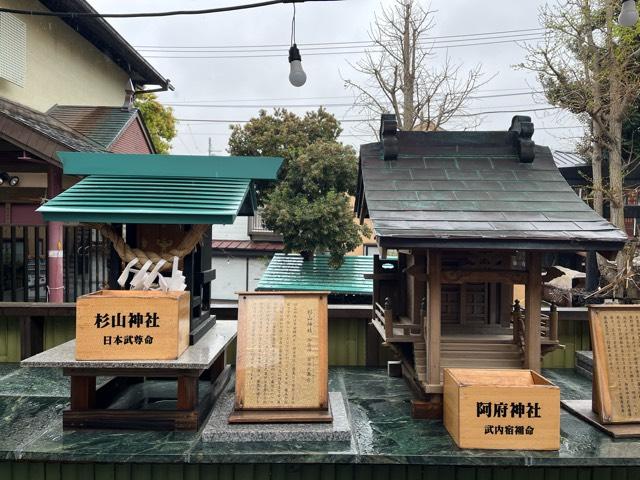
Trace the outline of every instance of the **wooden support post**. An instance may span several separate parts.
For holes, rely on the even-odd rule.
[[[541,299],[542,291],[541,254],[538,252],[528,252],[527,257],[527,270],[528,274],[527,283],[525,289],[525,367],[540,373],[541,365]]]
[[[23,360],[43,351],[44,349],[44,317],[40,316],[20,316],[20,349],[21,359]]]
[[[196,408],[198,401],[198,376],[191,376],[183,375],[178,377],[177,398],[176,410],[185,410],[190,411]]]
[[[550,308],[549,321],[549,339],[552,341],[558,341],[558,312],[556,304],[551,304]]]
[[[366,328],[366,341],[365,364],[366,367],[378,367],[380,363],[379,354],[380,335],[375,327],[372,322],[368,322]]]
[[[393,321],[394,317],[393,313],[393,309],[390,298],[386,297],[384,304],[384,321],[385,339],[388,339],[394,336],[393,331]]]
[[[95,408],[96,394],[96,376],[71,376],[70,380],[70,408],[74,411],[85,411]]]
[[[63,258],[63,224],[60,222],[47,222],[47,237],[48,241],[47,248],[48,255],[47,262],[47,281],[48,301],[54,303],[62,303],[64,300],[64,281]],[[62,168],[50,165],[47,175],[47,197],[52,198],[59,194],[62,190]],[[36,279],[36,288],[38,288],[39,279]]]
[[[514,343],[518,344],[519,340],[520,333],[520,323],[519,319],[521,312],[520,302],[517,298],[513,304],[513,308],[511,314],[513,330],[513,335]]]
[[[507,328],[510,326],[512,318],[513,292],[513,284],[502,283],[498,286],[500,286],[500,322],[502,326]]]
[[[436,385],[441,383],[440,376],[440,348],[441,326],[441,256],[439,251],[435,250],[429,250],[428,257],[428,309],[427,322],[425,326],[425,339],[427,351],[427,375],[429,384]]]

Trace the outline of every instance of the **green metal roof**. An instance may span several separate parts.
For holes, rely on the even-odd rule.
[[[250,179],[234,178],[221,179],[193,178],[131,177],[120,176],[90,175],[49,201],[38,209],[47,221],[76,222],[178,224],[232,224],[241,210],[253,210],[245,204],[251,201]]]
[[[373,257],[367,256],[346,256],[341,267],[336,270],[329,267],[329,255],[317,255],[306,263],[300,255],[287,254],[275,254],[260,280],[256,290],[261,291],[329,291],[334,294],[348,294],[371,295],[373,290],[372,280],[364,278],[364,274],[371,274],[373,270]]]
[[[178,224],[232,224],[237,215],[252,215],[255,205],[255,195],[252,180],[275,180],[282,161],[279,157],[222,157],[139,154],[126,154],[71,152],[56,152],[57,157],[62,161],[64,174],[88,176],[38,209],[47,221],[77,222]]]
[[[103,175],[145,177],[149,176],[178,178],[249,178],[253,180],[276,180],[278,171],[284,159],[277,157],[206,156],[147,154],[125,154],[73,152],[57,152],[56,154],[63,164],[64,173],[70,175]]]

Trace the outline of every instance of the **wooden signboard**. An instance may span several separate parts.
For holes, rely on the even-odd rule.
[[[246,292],[239,295],[235,407],[229,419],[229,423],[325,422],[330,422],[332,418],[328,403],[328,322],[327,292]]]
[[[601,423],[623,423],[640,422],[640,305],[600,305],[589,307],[589,311],[593,356],[593,411],[599,415]]]
[[[189,345],[190,292],[174,292],[115,290],[103,290],[78,297],[76,311],[76,360],[170,360],[177,359]]]
[[[457,445],[461,448],[536,450],[558,450],[560,445],[560,389],[543,377],[529,370],[469,369],[453,369],[445,368],[443,373],[444,377],[444,424]]]

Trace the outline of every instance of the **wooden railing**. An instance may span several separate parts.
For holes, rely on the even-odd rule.
[[[515,342],[523,352],[525,349],[525,338],[526,334],[525,315],[525,309],[521,308],[520,303],[516,298],[512,311],[512,323]],[[552,304],[548,315],[540,313],[541,323],[541,337],[551,342],[558,342],[558,313],[557,306]]]
[[[389,298],[386,298],[384,306],[376,302],[374,306],[373,318],[374,322],[378,322],[383,328],[385,340],[389,341],[391,338],[395,341],[415,341],[416,336],[421,336],[422,330],[422,325],[412,323],[408,317],[398,317],[394,312]]]
[[[259,211],[256,211],[254,216],[249,217],[248,222],[248,234],[253,240],[274,241],[282,241],[282,236],[272,230],[268,229],[265,225],[261,215]]]

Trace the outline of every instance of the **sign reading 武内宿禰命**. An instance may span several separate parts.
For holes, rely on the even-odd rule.
[[[593,354],[593,411],[599,414],[601,423],[627,423],[640,422],[640,305],[598,305],[589,307],[589,313]]]
[[[492,402],[476,401],[476,418],[481,418],[486,422],[484,428],[484,435],[499,436],[515,436],[534,435],[535,431],[533,424],[522,424],[523,420],[541,418],[541,408],[539,402],[527,402],[526,404],[522,402],[506,401]]]
[[[230,418],[231,422],[305,421],[330,421],[328,414],[328,371],[327,292],[253,292],[240,294],[239,301],[235,409]]]
[[[76,312],[76,360],[156,360],[175,359],[188,347],[190,296],[188,292],[134,291],[104,290],[77,298]]]
[[[445,426],[459,447],[465,448],[547,450],[559,449],[560,435],[559,425],[560,409],[560,396],[559,389],[537,373],[526,370],[444,369],[444,420]]]

